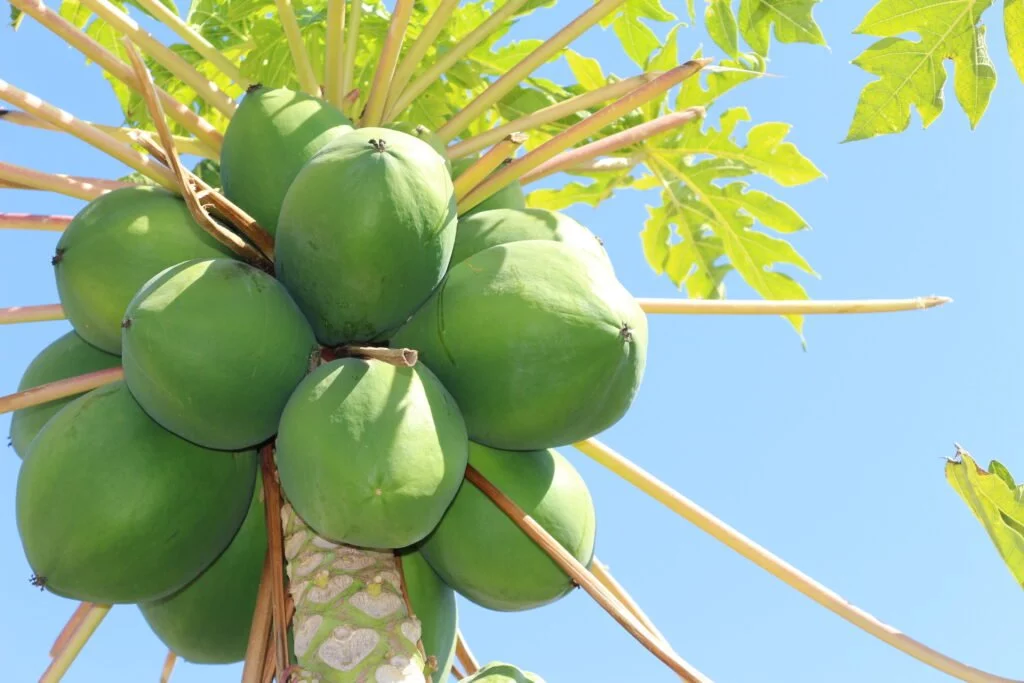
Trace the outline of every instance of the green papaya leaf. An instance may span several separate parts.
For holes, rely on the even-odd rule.
[[[20,26],[24,16],[22,11],[11,5],[9,24],[12,29],[16,31]]]
[[[763,56],[768,56],[771,34],[774,29],[775,39],[782,43],[804,43],[825,46],[826,42],[820,28],[813,17],[813,7],[822,0],[740,0],[738,19],[739,29],[744,40],[754,51]]]
[[[613,27],[627,55],[633,62],[642,67],[646,64],[649,56],[660,47],[661,43],[654,31],[640,20],[642,15],[628,3],[615,21]]]
[[[705,8],[705,27],[712,40],[727,54],[734,59],[739,57],[739,33],[737,21],[732,8],[731,0],[711,0]]]
[[[1004,9],[1004,31],[1011,59],[1020,79],[1024,82],[1024,0],[1005,0]]]

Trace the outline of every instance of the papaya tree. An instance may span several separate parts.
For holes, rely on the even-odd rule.
[[[34,586],[80,604],[55,644],[44,681],[59,681],[113,605],[135,605],[168,651],[164,681],[178,658],[209,664],[243,662],[242,681],[541,681],[540,676],[499,661],[479,666],[458,629],[455,595],[497,611],[536,610],[581,588],[674,675],[689,681],[710,681],[672,646],[595,554],[596,508],[582,476],[557,449],[571,447],[837,615],[917,660],[962,680],[1001,680],[917,642],[839,597],[596,439],[629,411],[647,370],[648,316],[669,314],[780,315],[802,339],[805,315],[919,311],[949,302],[945,297],[843,301],[813,300],[795,272],[817,275],[790,240],[809,226],[797,209],[751,182],[797,187],[823,177],[780,122],[754,122],[746,108],[719,106],[721,96],[765,75],[773,42],[826,44],[812,13],[818,1],[710,0],[704,7],[658,0],[596,0],[542,38],[509,38],[519,21],[550,11],[556,0],[315,0],[310,3],[195,0],[187,9],[162,0],[10,0],[12,28],[36,21],[102,71],[124,120],[90,122],[2,79],[0,123],[54,130],[86,142],[127,167],[117,179],[53,174],[0,161],[0,188],[59,193],[86,202],[75,216],[0,213],[0,228],[59,232],[51,262],[61,301],[0,308],[3,324],[66,319],[73,329],[39,353],[15,392],[0,398],[20,464],[16,516]],[[863,90],[847,140],[902,132],[914,106],[927,126],[943,109],[943,60],[955,62],[954,90],[973,127],[981,118],[995,84],[980,21],[991,2],[880,0],[857,31],[881,38],[855,63],[879,78]],[[637,244],[656,276],[666,276],[685,297],[652,299],[631,296],[615,275],[614,260],[591,230],[562,212],[575,205],[598,206],[627,191],[652,196]],[[988,479],[954,466],[974,462],[964,453],[947,475],[1020,572],[1020,488],[997,462]],[[618,75],[573,47],[589,30],[608,30],[636,68]],[[1004,17],[1012,58],[1022,66],[1022,3],[1006,0]],[[700,20],[720,54],[694,49],[685,24]],[[742,301],[725,296],[728,281],[742,281],[762,298]],[[543,76],[553,63],[567,67],[568,81]],[[73,503],[75,515],[53,514],[58,496]]]

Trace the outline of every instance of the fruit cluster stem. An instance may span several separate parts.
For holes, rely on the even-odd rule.
[[[83,200],[90,201],[115,189],[132,186],[132,184],[112,180],[46,173],[0,161],[0,180],[15,189],[22,189],[48,191]]]
[[[638,298],[639,306],[648,314],[719,315],[795,315],[818,314],[863,314],[923,310],[932,308],[951,302],[951,298],[940,296],[927,296],[907,299],[851,300],[723,300]]]

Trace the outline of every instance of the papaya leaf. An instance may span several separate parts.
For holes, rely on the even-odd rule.
[[[627,0],[627,6],[636,16],[662,22],[675,21],[677,16],[665,8],[661,0]]]
[[[220,168],[219,163],[210,159],[203,159],[196,164],[192,170],[194,174],[215,189],[221,187]]]
[[[579,85],[588,90],[600,88],[606,84],[607,80],[603,73],[602,68],[598,60],[586,57],[572,50],[567,50],[565,56],[571,70]]]
[[[627,187],[633,183],[627,171],[616,174],[600,174],[606,177],[595,179],[587,185],[574,181],[556,189],[542,189],[531,192],[527,197],[527,205],[532,208],[540,208],[552,210],[561,210],[576,204],[585,204],[595,207],[604,201],[610,199],[616,189]]]
[[[649,56],[662,45],[652,29],[641,21],[641,15],[631,4],[627,4],[615,20],[613,27],[628,57],[639,66],[644,66],[647,62]]]
[[[826,46],[826,42],[820,28],[813,17],[813,7],[822,0],[740,0],[738,19],[739,30],[744,40],[754,51],[763,56],[768,56],[771,34],[774,28],[774,36],[780,43],[805,43]]]
[[[1004,32],[1011,60],[1021,80],[1024,81],[1024,0],[1005,0],[1004,9]]]
[[[945,468],[945,475],[948,482],[967,505],[985,529],[1017,583],[1024,586],[1024,486],[1017,485],[1007,469],[1000,462],[992,461],[989,466],[989,471],[982,470],[967,452],[959,448],[956,457],[947,461]]]
[[[916,108],[926,129],[943,111],[946,74],[943,62],[948,59],[954,64],[954,92],[973,129],[984,113],[996,83],[996,72],[989,57],[981,15],[992,5],[992,0],[880,0],[869,12],[854,32],[882,38],[854,60],[855,64],[878,78],[862,90],[846,140],[851,141],[902,132],[910,125],[911,108]],[[903,38],[908,32],[920,36],[919,41]]]
[[[23,20],[24,16],[22,11],[11,5],[9,24],[12,29],[16,31],[20,26]]]
[[[676,109],[680,110],[691,106],[709,106],[718,98],[730,90],[765,73],[766,61],[764,57],[755,53],[745,53],[734,59],[721,60],[719,64],[725,70],[707,71],[697,77],[688,79],[681,84],[676,102]],[[699,50],[692,58],[700,58],[703,54]]]
[[[685,290],[690,298],[707,299],[721,298],[724,294],[723,283],[725,276],[734,269],[727,263],[723,263],[725,255],[721,240],[708,230],[679,219],[679,215],[670,190],[666,189],[662,195],[662,205],[657,207],[647,206],[649,216],[640,235],[645,256],[648,262],[657,274],[666,274],[677,287]]]
[[[705,8],[705,27],[710,37],[726,54],[735,59],[739,57],[739,34],[737,20],[732,8],[731,0],[711,0]]]

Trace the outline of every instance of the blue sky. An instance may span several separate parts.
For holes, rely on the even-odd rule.
[[[748,84],[729,95],[728,104],[748,106],[755,122],[781,120],[793,123],[792,139],[829,177],[802,188],[773,190],[796,207],[814,228],[793,240],[823,278],[803,280],[814,298],[906,297],[936,293],[954,297],[953,305],[922,313],[808,318],[806,352],[783,320],[766,317],[653,317],[648,372],[632,412],[601,438],[704,507],[860,606],[925,643],[973,665],[1006,676],[1021,675],[1019,624],[1020,592],[979,525],[943,478],[943,459],[959,441],[984,464],[995,457],[1024,480],[1022,386],[1017,313],[1024,287],[1017,272],[1024,253],[1017,212],[1024,90],[1008,63],[996,7],[988,12],[988,40],[1001,78],[990,111],[974,133],[949,92],[946,113],[926,132],[916,119],[906,134],[841,146],[859,90],[870,78],[848,62],[872,40],[850,34],[869,4],[835,1],[815,10],[832,49],[774,44],[769,70],[784,77]],[[599,515],[597,551],[684,657],[716,681],[937,683],[948,678],[889,648],[806,599],[573,451],[565,450],[590,485]],[[479,659],[512,661],[557,683],[676,680],[580,591],[552,606],[519,615],[489,612],[460,601],[462,628]],[[0,459],[0,571],[5,618],[0,621],[0,651],[8,681],[34,680],[47,665],[46,651],[75,605],[32,588],[13,519],[18,461],[13,452]],[[28,19],[19,33],[0,38],[0,76],[86,119],[117,123],[116,105],[97,70]],[[114,609],[65,681],[157,681],[165,650],[130,605]],[[649,270],[637,238],[652,196],[628,192],[600,207],[568,210],[605,240],[621,280],[638,296],[674,296],[674,286]],[[57,302],[50,266],[55,233],[10,232],[0,235],[0,306]],[[51,133],[0,126],[0,159],[49,171],[115,177],[118,165],[74,140]],[[39,349],[69,328],[65,322],[0,328],[0,393],[14,390],[22,371]],[[82,203],[58,196],[3,191],[0,210],[73,214]],[[581,52],[601,58],[608,72],[635,73],[610,36],[594,30],[577,44]],[[570,0],[523,23],[517,35],[547,36],[582,3]],[[239,667],[178,666],[177,683],[238,680]],[[708,40],[693,28],[679,38],[685,53]],[[729,281],[731,297],[750,295],[740,282]],[[682,14],[683,0],[665,0],[665,5]]]

